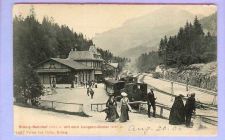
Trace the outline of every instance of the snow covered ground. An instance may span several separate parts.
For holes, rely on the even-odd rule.
[[[182,85],[176,84],[174,84],[174,95],[178,95],[181,94],[185,96],[189,93],[194,92],[196,93],[196,101],[199,101],[205,103],[211,103],[214,97],[213,95],[210,95],[202,92],[192,88],[191,87],[190,91],[186,91],[186,87]],[[171,83],[167,81],[165,81],[158,79],[152,78],[151,76],[147,76],[141,75],[138,77],[141,78],[144,76],[143,81],[148,84],[161,90],[167,92],[171,93]],[[169,95],[163,94],[157,91],[154,91],[155,95],[155,96],[157,99],[156,101],[165,105],[166,105],[171,108],[173,104],[174,98]],[[217,117],[218,115],[217,111],[208,109],[206,110],[201,109],[197,109],[196,112],[197,115],[207,115]],[[169,113],[168,111],[164,113],[167,117],[169,114]],[[217,118],[216,118],[212,118],[210,119],[217,120]],[[185,101],[184,102],[185,104]]]
[[[174,83],[173,86],[174,94],[177,95],[181,94],[185,96],[190,93],[194,92],[196,95],[196,101],[199,101],[203,103],[212,104],[213,101],[215,96],[213,95],[207,94],[194,88],[189,88],[189,91],[186,91],[186,86],[185,86],[178,84]],[[158,79],[153,78],[150,76],[146,75],[144,78],[144,82],[149,84],[153,86],[154,87],[159,88],[159,89],[170,93],[171,91],[171,82],[165,81]],[[215,99],[215,104],[217,104],[217,102]]]
[[[31,108],[27,108],[18,106],[14,106],[14,128],[15,134],[20,135],[112,135],[142,135],[159,136],[178,135],[182,136],[199,135],[217,135],[217,128],[218,127],[202,123],[197,119],[194,120],[194,128],[187,128],[183,125],[175,126],[168,124],[168,120],[159,118],[149,118],[144,114],[130,113],[130,121],[121,124],[118,120],[115,122],[109,122],[105,121],[105,113],[96,112],[90,111],[90,103],[105,103],[108,98],[107,94],[106,94],[102,84],[98,84],[98,88],[94,88],[95,94],[92,100],[86,93],[86,89],[81,87],[73,89],[65,88],[59,88],[51,95],[43,96],[42,99],[45,100],[54,100],[54,101],[79,103],[84,104],[84,111],[91,117],[84,117],[76,115],[72,115],[61,113],[54,112]],[[78,111],[77,107],[71,106],[67,107],[62,105],[58,105],[58,108],[64,109],[68,109],[70,111]],[[119,109],[118,112],[120,114]]]
[[[193,128],[187,128],[183,125],[175,126],[168,124],[168,120],[157,118],[148,118],[147,115],[138,114],[134,113],[130,113],[130,120],[124,123],[120,123],[118,120],[115,122],[107,122],[103,119],[105,119],[105,113],[101,113],[95,112],[92,113],[93,117],[82,117],[74,115],[70,115],[48,111],[38,110],[40,109],[27,108],[16,106],[14,106],[14,128],[15,134],[20,135],[112,135],[141,135],[160,136],[175,135],[179,135],[183,136],[184,135],[188,136],[193,135],[217,135],[217,127],[204,124],[203,123],[203,127],[199,127],[199,123],[195,119],[195,124]]]
[[[46,96],[42,96],[41,99],[44,100],[56,101],[60,102],[71,103],[77,103],[85,105],[83,107],[83,108],[85,112],[89,113],[91,108],[90,106],[91,104],[96,103],[106,103],[108,96],[105,91],[104,88],[104,84],[98,84],[98,88],[93,88],[95,94],[94,95],[92,100],[90,95],[89,97],[87,94],[87,89],[83,87],[71,88],[56,88],[56,92],[54,92],[51,94]],[[58,110],[64,110],[69,111],[76,112],[80,111],[80,107],[76,105],[70,104],[66,104],[54,103],[54,108]],[[42,102],[41,101],[42,105],[46,106],[51,107],[51,102]]]

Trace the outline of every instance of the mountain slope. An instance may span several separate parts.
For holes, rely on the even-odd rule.
[[[208,31],[212,34],[210,35],[216,36],[217,34],[217,13],[215,13],[211,15],[203,18],[200,20],[200,24],[201,23],[204,30],[204,32],[208,32]]]
[[[99,34],[95,37],[93,39],[94,44],[99,47],[104,49],[108,49],[117,55],[127,55],[129,54],[125,51],[136,47],[145,46],[140,49],[141,50],[145,50],[146,47],[157,47],[160,40],[163,36],[167,35],[171,35],[175,34],[182,25],[184,25],[187,20],[191,22],[194,18],[194,15],[186,11],[178,9],[170,8],[161,8],[147,15],[132,19],[131,19],[124,23],[121,27]]]

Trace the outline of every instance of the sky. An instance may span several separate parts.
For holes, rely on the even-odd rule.
[[[37,19],[41,22],[44,16],[51,17],[55,20],[53,21],[61,25],[66,25],[75,31],[79,33],[83,33],[89,39],[93,38],[96,34],[100,33],[116,28],[120,27],[126,21],[130,19],[135,18],[149,14],[155,10],[163,7],[166,8],[169,6],[183,10],[186,10],[193,14],[197,15],[208,16],[216,11],[216,6],[212,5],[134,5],[128,4],[130,5],[121,4],[123,5],[113,4],[31,4],[15,4],[13,7],[13,16],[17,15],[21,15],[25,18],[30,12],[31,7],[33,6],[36,14]]]

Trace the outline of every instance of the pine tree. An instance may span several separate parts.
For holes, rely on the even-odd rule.
[[[186,22],[185,26],[180,28],[178,33],[174,36],[170,36],[168,41],[166,41],[162,39],[161,40],[159,44],[159,56],[164,59],[163,63],[168,66],[176,66],[189,65],[195,63],[203,63],[211,61],[216,60],[216,39],[212,39],[214,38],[209,33],[205,36],[202,28],[197,17],[195,17],[193,25],[191,24],[193,23]],[[164,46],[166,49],[165,54],[163,54],[163,50]]]
[[[35,12],[32,6],[30,13],[27,17],[22,17],[21,15],[17,16],[13,19],[13,47],[14,55],[13,59],[14,63],[14,97],[22,97],[26,100],[31,100],[33,105],[37,105],[37,100],[39,96],[43,94],[43,88],[39,80],[36,72],[34,71],[33,66],[43,61],[52,57],[56,57],[61,55],[67,55],[72,48],[76,47],[80,50],[85,50],[89,49],[89,46],[93,44],[91,40],[86,39],[82,34],[78,34],[65,25],[61,26],[54,22],[53,18],[44,17],[42,22],[40,23],[36,18]]]

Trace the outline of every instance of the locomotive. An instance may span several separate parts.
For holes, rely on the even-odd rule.
[[[113,94],[117,100],[120,100],[121,98],[121,94],[122,92],[126,92],[128,95],[128,99],[129,97],[130,102],[137,101],[145,101],[147,93],[147,84],[143,83],[138,83],[136,77],[126,76],[128,77],[124,77],[119,80],[115,80],[111,79],[105,80],[105,89],[108,94]]]

